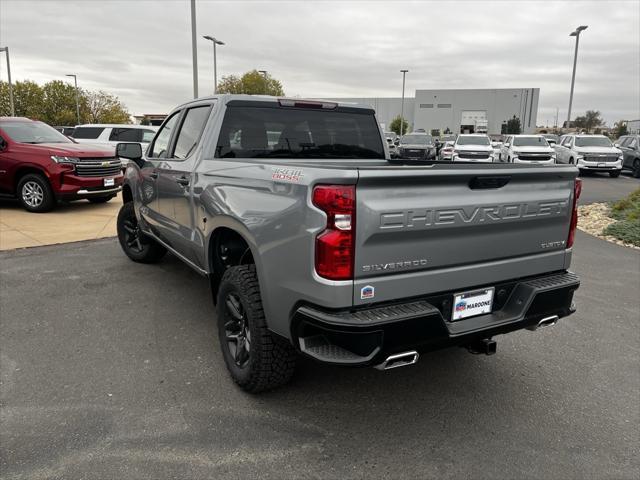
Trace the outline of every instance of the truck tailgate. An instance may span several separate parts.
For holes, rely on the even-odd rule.
[[[571,166],[539,167],[489,164],[477,166],[461,165],[437,165],[430,167],[393,167],[360,169],[356,194],[357,198],[354,303],[359,304],[420,295],[513,279],[563,269],[567,260],[566,243],[571,220],[573,188],[577,170]]]

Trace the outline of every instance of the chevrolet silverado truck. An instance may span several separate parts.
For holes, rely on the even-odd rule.
[[[27,211],[38,213],[45,212],[54,208],[58,200],[67,201],[86,199],[93,203],[106,203],[118,194],[121,188],[123,177],[120,158],[115,157],[115,148],[91,145],[80,145],[45,123],[21,117],[0,117],[0,197],[16,198]]]
[[[414,364],[422,352],[460,345],[475,353],[495,353],[495,336],[526,328],[532,330],[551,325],[574,312],[573,296],[580,279],[569,270],[577,218],[576,206],[581,185],[575,165],[544,166],[517,164],[391,160],[374,111],[367,106],[320,101],[239,95],[224,95],[198,99],[180,106],[167,117],[143,157],[139,144],[118,144],[116,153],[133,161],[126,169],[122,205],[117,221],[118,237],[125,254],[136,262],[157,262],[169,251],[209,280],[215,304],[220,348],[231,377],[244,391],[257,392],[285,384],[291,377],[299,354],[330,364],[388,369]]]

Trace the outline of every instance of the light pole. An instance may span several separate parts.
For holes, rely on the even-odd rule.
[[[408,70],[400,70],[403,75],[402,92],[401,113],[400,138],[403,134],[404,118],[404,108],[405,86],[405,77]]]
[[[194,98],[198,98],[198,75],[197,52],[197,45],[196,40],[197,36],[196,29],[196,11],[195,0],[191,0],[191,22],[192,44],[192,53],[193,75],[193,86]]]
[[[216,49],[216,45],[225,45],[225,43],[211,36],[206,35],[202,37],[208,40],[210,40],[213,44],[213,54],[214,76],[214,94],[218,93],[217,92],[217,64]]]
[[[0,47],[0,52],[4,51],[6,53],[7,69],[8,80],[9,94],[10,102],[11,116],[15,116],[15,111],[12,84],[10,66],[9,51],[9,47]]]
[[[77,125],[80,125],[80,119],[79,100],[79,96],[77,80],[77,76],[74,74],[67,74],[66,76],[74,78],[75,88],[76,107],[77,115]]]
[[[569,104],[567,122],[567,128],[571,127],[570,126],[571,114],[574,88],[576,69],[578,50],[580,33],[588,28],[588,26],[579,26],[569,35],[576,37],[575,48],[572,77]]]
[[[266,96],[268,94],[267,81],[267,71],[265,70],[258,70],[258,72],[262,74],[264,79],[264,92]]]

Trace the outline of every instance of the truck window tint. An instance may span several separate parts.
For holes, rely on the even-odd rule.
[[[169,142],[177,121],[180,112],[176,112],[173,116],[169,118],[159,131],[152,148],[150,156],[153,158],[166,158],[168,155]]]
[[[177,138],[173,157],[179,159],[185,159],[195,150],[201,133],[209,115],[210,108],[208,105],[189,109],[186,114]]]
[[[384,149],[378,125],[372,113],[356,113],[328,110],[298,109],[244,106],[232,106],[227,109],[219,137],[215,157],[222,158],[357,158],[377,159],[384,158]]]
[[[104,130],[104,127],[76,127],[73,134],[73,138],[82,139],[97,139]]]
[[[142,130],[138,129],[128,128],[113,128],[109,138],[110,141],[135,142],[141,142],[141,134]]]

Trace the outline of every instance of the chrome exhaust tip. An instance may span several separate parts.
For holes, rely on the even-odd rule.
[[[415,364],[418,360],[420,354],[416,351],[409,351],[402,353],[391,355],[385,359],[382,363],[373,367],[379,370],[387,370],[391,369],[410,365]]]
[[[556,314],[552,316],[546,317],[542,319],[535,325],[527,327],[527,329],[533,331],[537,330],[541,328],[553,326],[558,322],[559,318]]]

